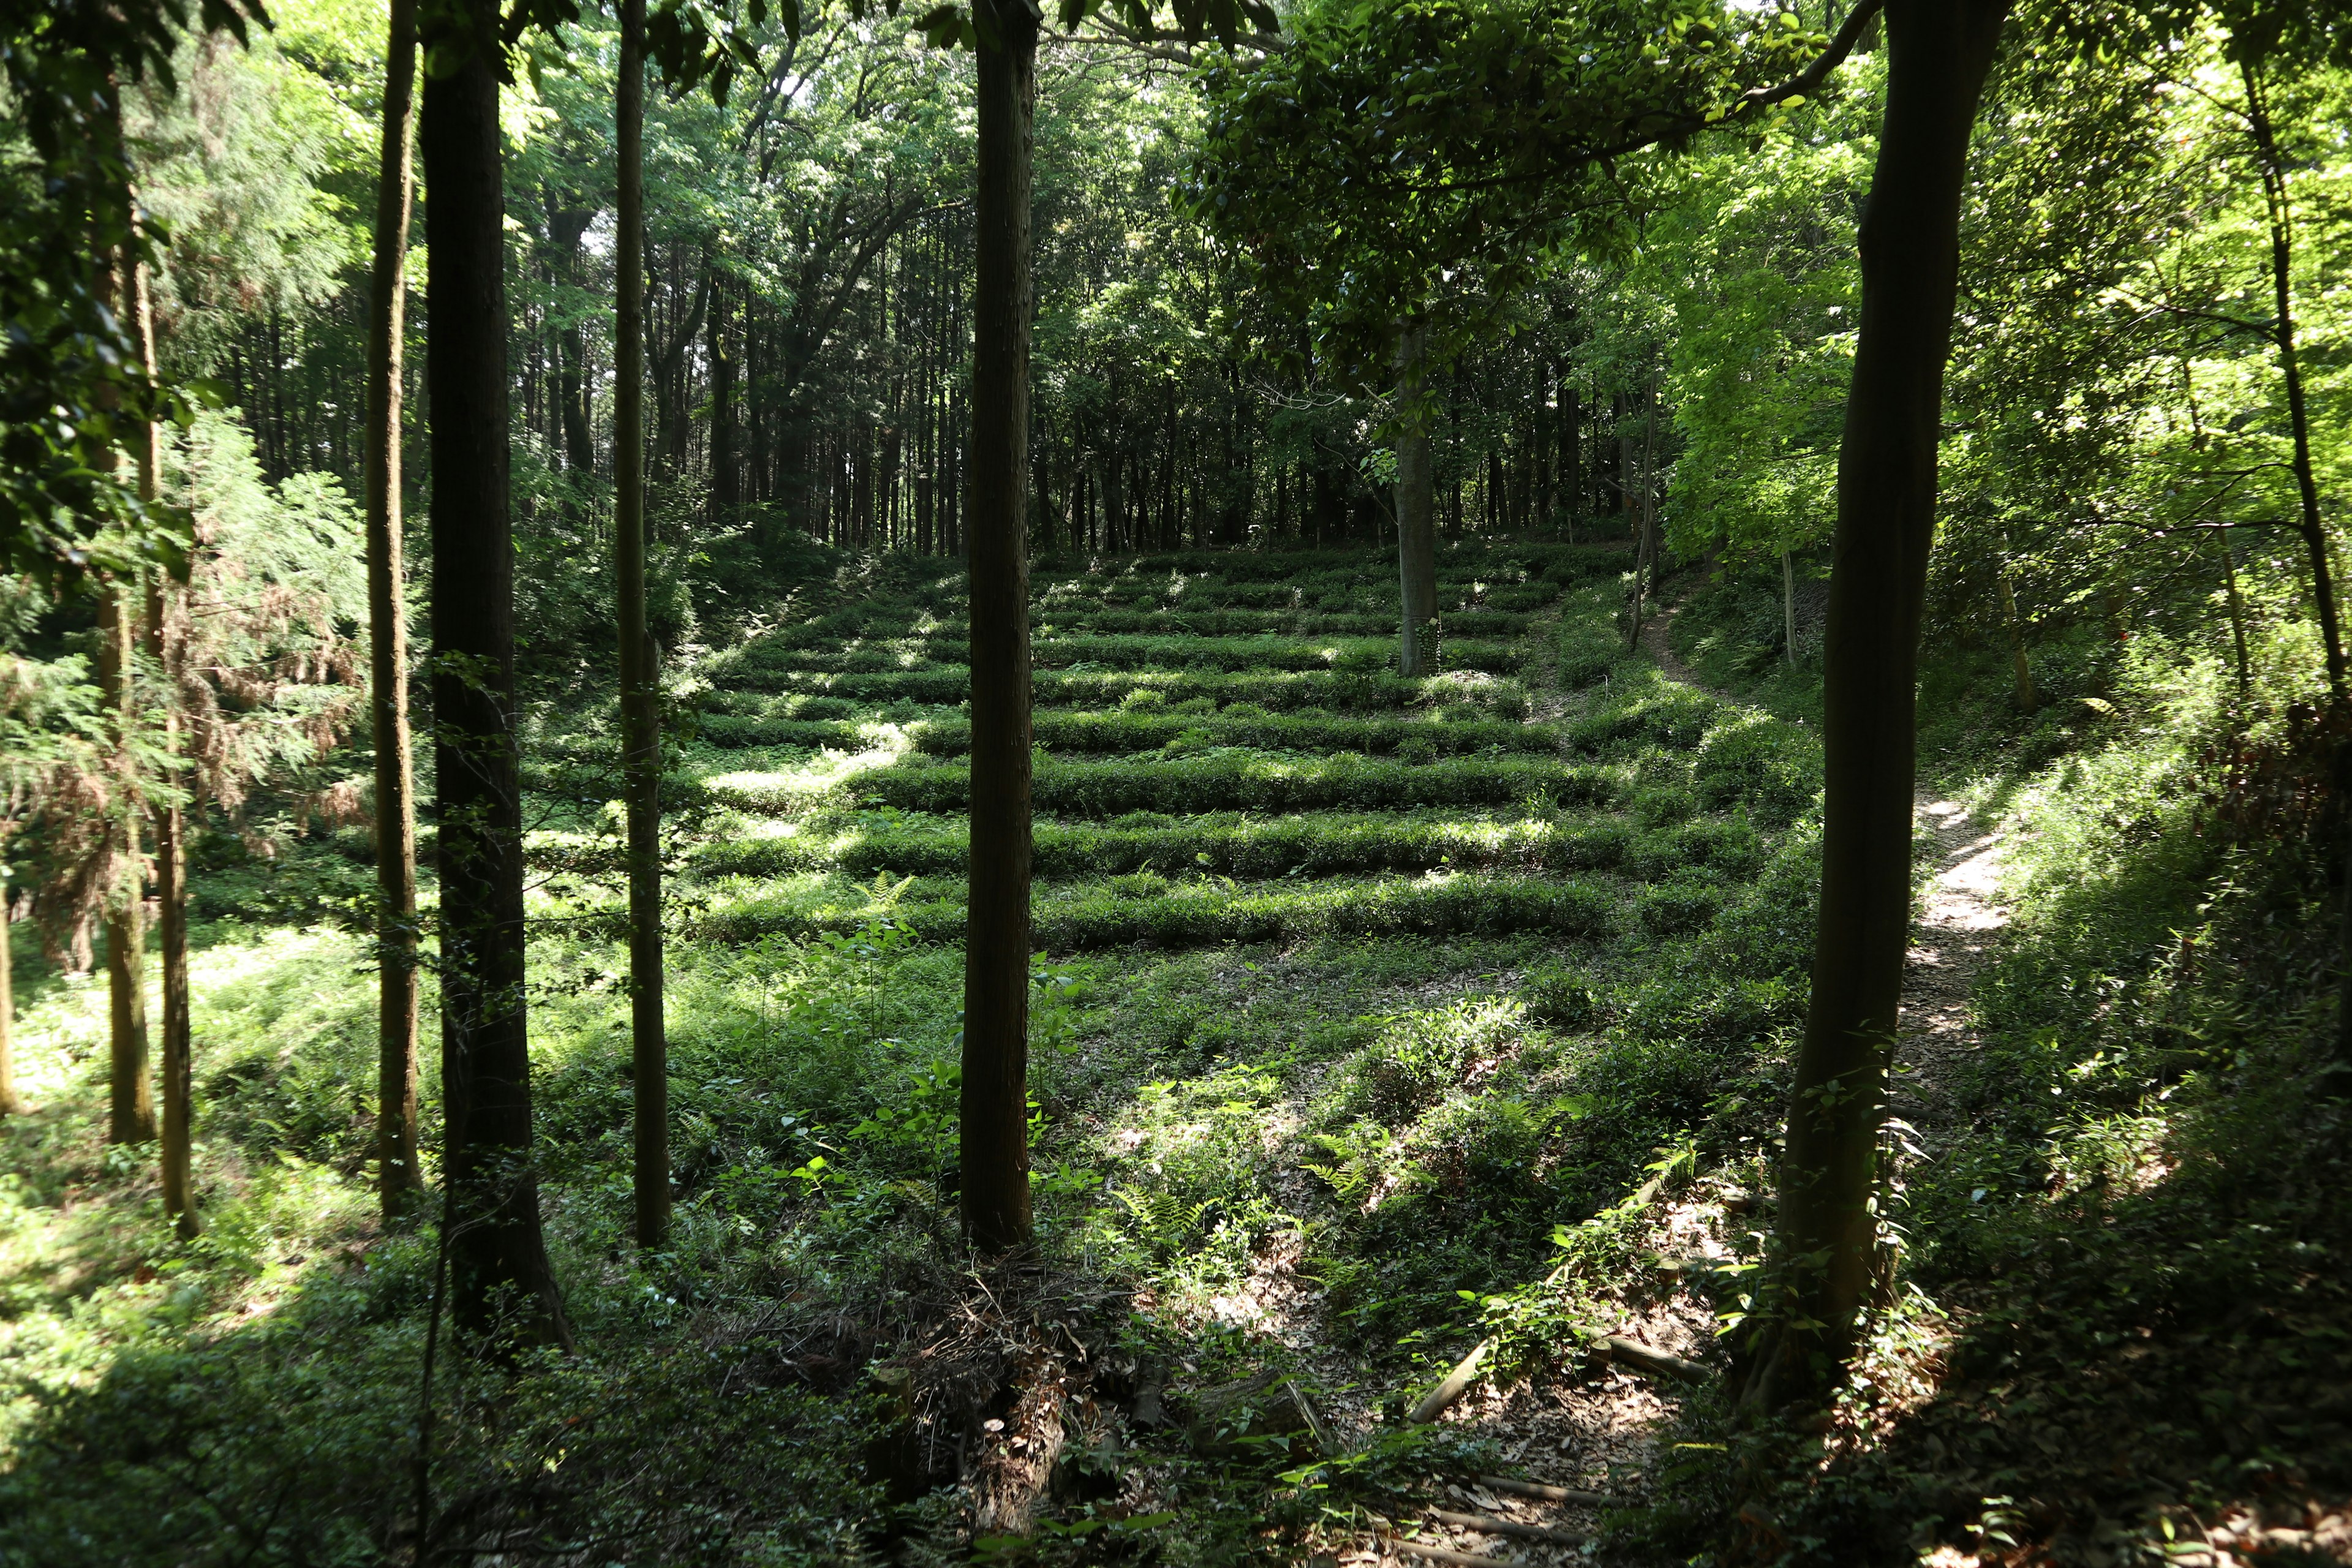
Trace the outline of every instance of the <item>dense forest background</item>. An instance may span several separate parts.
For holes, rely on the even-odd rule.
[[[1033,134],[1034,311],[1024,496],[1035,880],[1024,1113],[1036,1247],[1008,1271],[973,1260],[958,1221],[975,714],[976,145],[982,50],[869,13],[729,17],[740,69],[644,74],[641,362],[618,341],[623,17],[518,23],[499,91],[518,765],[530,966],[526,1136],[561,1332],[487,1353],[450,1309],[450,1231],[388,1196],[374,990],[389,940],[368,703],[371,254],[381,231],[384,11],[362,0],[288,0],[239,39],[219,16],[182,17],[120,88],[119,164],[158,240],[138,270],[156,384],[179,401],[127,489],[175,518],[176,543],[124,566],[107,539],[145,537],[123,511],[69,569],[14,544],[0,584],[0,1563],[1359,1562],[1496,1540],[1529,1562],[2352,1562],[2352,1234],[2343,1190],[2347,731],[2336,577],[2351,365],[2352,84],[2326,8],[2102,11],[2031,0],[2008,19],[1961,181],[1958,283],[1921,612],[1916,932],[1892,1089],[1873,1119],[1873,1273],[1865,1325],[1821,1408],[1790,1414],[1739,1399],[1743,1324],[1770,1316],[1765,1268],[1816,954],[1841,447],[1864,307],[1859,236],[1878,164],[1893,54],[1877,22],[1816,7],[1759,8],[1810,54],[1834,36],[1853,48],[1820,88],[1610,157],[1556,211],[1475,208],[1423,191],[1271,238],[1278,195],[1315,190],[1316,146],[1265,130],[1388,12],[1279,6],[1282,27],[1228,46],[1101,16],[1044,28]],[[647,1242],[631,1051],[624,363],[642,363],[645,613],[660,718],[670,1230]],[[436,189],[415,192],[398,463],[415,669],[446,580],[424,281]],[[1425,435],[1437,628],[1430,669],[1400,668],[1399,516]],[[447,716],[415,687],[426,1037],[442,1002],[435,738]],[[178,1099],[125,1099],[126,999],[187,1020]],[[55,202],[35,74],[11,76],[1,143],[12,205]],[[1433,235],[1476,234],[1426,265],[1417,359],[1392,345],[1393,301],[1361,301]],[[1507,6],[1395,9],[1467,58],[1524,24]],[[19,395],[45,316],[11,294],[10,421],[20,437],[53,404]],[[416,1092],[424,1186],[447,1138],[434,1050]],[[179,1014],[124,955],[184,945]],[[1370,135],[1373,99],[1334,108],[1332,143]]]

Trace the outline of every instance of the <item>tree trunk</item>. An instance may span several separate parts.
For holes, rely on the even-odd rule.
[[[584,479],[593,469],[590,387],[583,333],[576,313],[557,332],[557,410],[567,470]],[[548,216],[553,248],[561,257],[565,278],[575,288],[583,288],[586,272],[582,241],[595,215],[592,210],[553,207]],[[404,0],[410,11],[407,26],[412,49],[414,37],[414,0]],[[402,87],[413,90],[413,62]],[[570,503],[576,510],[586,498],[575,495]]]
[[[14,1004],[11,941],[11,906],[5,861],[0,861],[0,1116],[24,1113],[28,1109],[17,1089],[13,1048]]]
[[[728,294],[724,281],[714,279],[707,324],[707,349],[711,380],[709,450],[711,505],[719,521],[731,521],[740,507],[740,496],[736,458],[735,364],[729,325]]]
[[[187,967],[186,901],[183,807],[176,793],[155,809],[155,858],[160,917],[163,1107],[160,1137],[160,1183],[163,1203],[182,1239],[194,1239],[204,1229],[194,1205],[192,1178],[192,1015]],[[162,692],[163,748],[176,773],[182,735],[178,699],[184,610],[171,602],[184,593],[158,572],[149,576],[146,623],[148,650],[159,671]],[[134,263],[130,271],[131,324],[141,358],[141,374],[152,383],[157,371],[151,296],[145,266]],[[160,498],[158,434],[152,422],[132,426],[139,496],[151,504]]]
[[[2005,558],[2000,564],[2000,587],[2001,609],[2010,636],[2013,669],[2013,700],[2019,713],[2031,713],[2039,706],[2038,696],[2032,678],[2023,636],[2023,627],[2014,592],[2014,571],[2010,562]]]
[[[100,686],[113,708],[118,822],[113,830],[115,870],[104,916],[110,1003],[110,1142],[145,1142],[157,1138],[157,1128],[151,1078],[144,989],[143,861],[131,748],[135,722],[134,658],[136,618],[129,584],[116,578],[106,584],[100,615]]]
[[[405,263],[414,192],[412,141],[415,122],[415,0],[391,0],[368,326],[365,474],[376,867],[379,1003],[379,1086],[375,1146],[383,1214],[388,1223],[411,1211],[422,1188],[418,1145],[418,922],[412,750],[408,709],[407,630],[403,533],[402,430],[404,350]]]
[[[2258,60],[2247,58],[2239,61],[2247,97],[2248,121],[2255,140],[2266,203],[2275,316],[2272,332],[2288,396],[2294,473],[2299,499],[2298,530],[2305,544],[2313,578],[2315,613],[2320,625],[2331,693],[2340,700],[2347,695],[2347,668],[2329,560],[2329,542],[2322,516],[2312,454],[2307,403],[2299,362],[2292,296],[2292,216],[2287,165],[2277,147]]]
[[[1573,386],[1563,387],[1562,412],[1559,433],[1559,487],[1570,540],[1573,543],[1575,521],[1584,505],[1584,487],[1580,461],[1580,435],[1581,411],[1580,395]]]
[[[1628,505],[1632,509],[1638,545],[1629,618],[1628,650],[1637,646],[1645,617],[1645,598],[1654,593],[1662,569],[1662,542],[1657,526],[1655,486],[1654,474],[1657,392],[1654,374],[1643,392],[1645,419],[1637,473],[1638,492],[1628,491]]]
[[[525,917],[514,694],[512,555],[509,491],[503,177],[496,47],[499,14],[487,0],[467,0],[467,9],[440,24],[455,35],[421,40],[449,61],[425,79],[419,143],[427,189],[428,313],[427,385],[431,409],[434,681],[441,926],[443,1072],[446,1130],[445,1226],[449,1229],[454,1322],[475,1345],[499,1353],[517,1344],[570,1343],[570,1331],[545,1251],[537,1200],[526,1027]]]
[[[1791,552],[1786,550],[1781,552],[1784,595],[1784,651],[1787,664],[1793,668],[1798,665],[1797,631],[1793,588],[1793,567]]]
[[[1031,272],[1031,165],[1036,21],[1025,6],[1012,0],[979,0],[974,325],[969,548],[971,670],[971,842],[960,1140],[962,1224],[971,1247],[986,1257],[1026,1246],[1032,1236],[1027,1139],[1026,1053],[1031,876],[1031,686],[1024,506],[1030,391]]]
[[[2007,9],[2006,0],[1890,0],[1884,16],[1891,63],[1876,170],[1858,236],[1864,290],[1860,333],[1841,452],[1837,523],[1824,658],[1825,829],[1811,996],[1790,1100],[1762,1336],[1748,1363],[1742,1403],[1766,1408],[1815,1400],[1841,1375],[1877,1270],[1876,1149],[1908,942],[1918,639],[1936,502],[1941,395],[1957,283],[1959,210],[1970,131]]]
[[[644,213],[643,163],[645,0],[624,0],[622,51],[617,89],[616,382],[614,397],[615,552],[630,923],[633,1130],[636,1240],[641,1248],[657,1248],[667,1238],[672,1202],[668,1139],[659,840],[659,751],[656,656],[647,625],[644,514],[643,344]]]
[[[1397,442],[1397,509],[1402,615],[1399,671],[1404,679],[1420,679],[1432,673],[1429,643],[1433,640],[1437,605],[1434,563],[1433,477],[1427,411],[1423,397],[1427,335],[1426,323],[1414,322],[1401,329],[1397,352],[1401,428]]]
[[[160,1182],[165,1211],[174,1217],[177,1234],[191,1240],[204,1230],[194,1202],[192,1175],[193,1033],[187,952],[186,895],[182,806],[176,796],[155,810],[156,862],[160,915],[163,1110],[161,1122]],[[182,738],[175,697],[183,631],[160,577],[151,583],[149,613],[151,649],[164,675],[164,752],[176,758]],[[152,472],[152,458],[142,461],[142,468]]]

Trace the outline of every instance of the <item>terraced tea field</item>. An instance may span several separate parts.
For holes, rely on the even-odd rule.
[[[1392,572],[1368,553],[1169,555],[1042,563],[1035,574],[1036,1188],[1045,1235],[1144,1288],[1166,1327],[1362,1354],[1392,1377],[1456,1344],[1475,1321],[1456,1293],[1499,1291],[1544,1273],[1556,1224],[1583,1220],[1620,1198],[1658,1156],[1768,1088],[1771,1046],[1798,1016],[1792,978],[1809,933],[1803,822],[1815,791],[1809,736],[1667,682],[1614,626],[1629,560],[1616,547],[1457,546],[1442,555],[1442,672],[1412,682],[1393,675]],[[964,605],[952,563],[885,557],[797,594],[749,637],[698,666],[698,726],[675,754],[668,805],[678,824],[673,1041],[686,1209],[747,1233],[940,1233],[953,1223],[953,1096],[968,781]],[[542,1099],[557,1147],[590,1151],[621,1136],[612,1059],[594,1051],[551,1073]]]

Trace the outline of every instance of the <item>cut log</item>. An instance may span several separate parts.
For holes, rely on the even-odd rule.
[[[1594,1336],[1593,1347],[1613,1363],[1654,1377],[1664,1377],[1687,1384],[1706,1383],[1712,1375],[1711,1370],[1702,1363],[1660,1351],[1622,1336],[1602,1334]]]
[[[1476,1481],[1489,1489],[1543,1500],[1586,1504],[1605,1504],[1612,1500],[1607,1494],[1493,1475],[1479,1475]]]
[[[1413,1425],[1426,1424],[1434,1420],[1461,1397],[1475,1379],[1486,1357],[1494,1348],[1495,1341],[1491,1337],[1477,1345],[1451,1370],[1446,1376],[1418,1403],[1407,1417],[1408,1423]]]
[[[1528,1568],[1526,1558],[1498,1557],[1462,1552],[1448,1548],[1395,1539],[1387,1544],[1399,1554],[1445,1563],[1465,1565],[1468,1568]]]
[[[1550,1527],[1520,1522],[1489,1515],[1433,1510],[1433,1517],[1444,1523],[1497,1535],[1570,1545],[1580,1545],[1591,1539],[1589,1534]]]

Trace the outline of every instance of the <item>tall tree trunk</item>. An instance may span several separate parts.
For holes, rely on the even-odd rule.
[[[2288,397],[2294,471],[2299,496],[2298,526],[2308,556],[2331,692],[2339,700],[2347,695],[2347,668],[2329,556],[2329,542],[2322,516],[2313,459],[2306,397],[2300,365],[2293,306],[2292,251],[2293,222],[2287,165],[2277,145],[2259,60],[2245,58],[2239,62],[2247,100],[2248,122],[2254,137],[2266,204],[2275,317],[2272,331]]]
[[[557,332],[557,410],[567,470],[584,479],[593,470],[591,399],[584,339],[576,307]],[[550,232],[566,280],[575,289],[584,289],[587,272],[582,241],[595,215],[592,210],[554,207],[551,202]],[[412,47],[414,36],[414,0],[404,0],[410,9],[409,32]],[[572,504],[576,508],[584,503],[585,497],[575,497]],[[413,87],[413,65],[409,79],[404,86]]]
[[[422,1188],[418,1139],[418,921],[412,751],[408,708],[407,628],[403,533],[402,432],[404,356],[405,260],[412,216],[415,57],[415,0],[391,0],[368,321],[365,477],[377,898],[376,921],[379,1003],[379,1085],[375,1145],[383,1215],[390,1223],[412,1209]]]
[[[971,1247],[985,1257],[1024,1247],[1031,1239],[1026,1079],[1031,857],[1031,688],[1025,518],[1032,302],[1031,168],[1037,21],[1019,0],[979,0],[975,277],[970,507],[967,529],[971,605],[971,721],[970,868],[960,1137],[962,1225]]]
[[[476,1346],[497,1352],[521,1343],[570,1343],[570,1331],[546,1254],[538,1209],[526,1026],[525,916],[514,689],[512,549],[509,489],[503,176],[496,49],[499,13],[488,0],[467,0],[465,10],[438,24],[449,33],[421,40],[449,61],[425,79],[419,143],[427,189],[428,313],[427,384],[431,408],[434,677],[441,926],[443,1075],[446,1130],[445,1226],[449,1228],[454,1321]]]
[[[656,656],[647,623],[644,512],[643,344],[644,218],[643,158],[645,0],[623,0],[622,50],[617,90],[618,229],[616,236],[616,381],[614,404],[615,553],[630,923],[634,1180],[636,1238],[642,1248],[657,1248],[667,1238],[671,1209],[659,848],[659,752]]]
[[[147,1142],[157,1135],[150,1068],[144,990],[143,860],[141,845],[134,746],[137,714],[135,660],[138,614],[135,584],[111,575],[104,583],[100,608],[100,686],[111,712],[116,819],[109,846],[113,867],[104,915],[110,1003],[110,1142]],[[132,307],[133,252],[125,243],[113,247],[105,276],[110,305],[120,315]],[[107,126],[119,157],[121,144],[119,97],[110,103]],[[132,201],[126,186],[116,191],[127,213]]]
[[[116,577],[106,584],[100,616],[100,683],[113,710],[118,821],[113,830],[115,873],[104,915],[110,1003],[110,1142],[143,1142],[156,1139],[157,1128],[150,1067],[144,987],[143,863],[131,743],[136,723],[134,657],[137,618],[131,584]]]
[[[28,1109],[17,1089],[13,1046],[14,1003],[11,940],[12,910],[5,861],[0,859],[0,1116],[23,1113]]]
[[[2007,9],[2006,0],[1889,0],[1884,16],[1890,69],[1876,170],[1859,231],[1863,312],[1841,453],[1835,548],[1824,652],[1825,828],[1812,989],[1790,1107],[1761,1342],[1749,1360],[1742,1402],[1768,1408],[1816,1398],[1841,1375],[1877,1270],[1876,1151],[1908,940],[1918,642],[1935,510],[1942,388],[1957,283],[1960,203],[1970,131]]]
[[[2019,713],[2031,713],[2040,705],[2026,649],[2021,616],[2018,609],[2014,588],[2014,567],[2005,557],[2000,570],[2000,592],[2002,613],[2009,632],[2012,657],[2013,702]]]
[[[1786,664],[1794,668],[1798,663],[1797,630],[1794,600],[1793,565],[1791,552],[1785,549],[1781,552],[1784,595],[1784,649]]]
[[[192,1176],[192,1074],[193,1034],[188,968],[183,808],[176,793],[154,809],[160,938],[163,1106],[160,1134],[160,1183],[163,1203],[182,1239],[194,1239],[204,1229],[194,1201]],[[161,677],[163,752],[176,772],[182,735],[178,699],[184,610],[173,603],[184,591],[157,572],[149,576],[146,623],[147,647]],[[144,265],[131,268],[131,321],[143,376],[152,382],[156,374],[153,316]],[[158,433],[152,422],[141,422],[132,426],[139,497],[151,503],[160,498]]]
[[[714,280],[707,329],[707,345],[711,378],[709,453],[712,507],[720,521],[731,521],[741,500],[736,461],[736,368],[730,330],[729,293],[724,280]]]
[[[1401,426],[1397,442],[1397,518],[1401,588],[1400,674],[1406,679],[1420,679],[1431,673],[1429,642],[1433,640],[1437,605],[1434,563],[1433,475],[1428,423],[1431,414],[1423,396],[1427,334],[1426,323],[1413,322],[1401,328],[1397,351],[1398,387]]]

